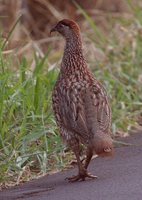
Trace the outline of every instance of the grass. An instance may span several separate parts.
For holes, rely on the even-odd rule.
[[[48,68],[45,73],[43,67],[48,66],[46,61],[48,55],[41,59],[35,56],[35,68],[32,73],[29,69],[29,64],[25,58],[22,59],[21,63],[19,63],[19,68],[15,72],[11,66],[13,65],[12,60],[4,59],[1,53],[0,61],[1,59],[0,88],[0,92],[1,96],[0,101],[0,171],[0,181],[9,181],[17,178],[17,176],[21,174],[25,167],[32,169],[37,173],[44,174],[53,169],[54,165],[58,165],[59,169],[63,165],[62,160],[62,156],[58,156],[61,154],[64,147],[61,142],[53,117],[51,109],[51,93],[55,80],[57,76],[57,70],[52,70],[48,72]],[[46,163],[48,166],[47,168]]]
[[[43,175],[49,172],[59,170],[66,166],[72,156],[67,152],[65,154],[65,147],[62,143],[56,126],[51,107],[51,93],[59,70],[56,68],[49,70],[48,61],[53,59],[56,53],[56,50],[49,50],[43,58],[39,58],[34,51],[33,56],[33,60],[35,64],[34,70],[31,70],[31,62],[24,57],[16,60],[16,68],[14,67],[15,63],[13,56],[4,56],[3,51],[5,43],[1,39],[0,46],[0,120],[0,178],[1,186],[7,186],[17,184],[21,181],[26,181],[38,176]],[[88,56],[87,61],[98,79],[101,80],[107,89],[111,102],[113,117],[112,129],[114,135],[117,129],[119,130],[127,132],[131,126],[136,124],[138,116],[142,114],[142,86],[141,88],[142,81],[140,78],[142,75],[142,37],[141,33],[142,27],[140,14],[130,19],[124,19],[120,18],[116,21],[120,26],[120,30],[122,30],[123,38],[118,38],[114,28],[107,36],[107,39],[103,34],[99,35],[99,30],[96,26],[91,18],[85,13],[84,16],[90,25],[91,34],[83,37],[86,38],[105,54],[106,59],[99,62],[95,60],[91,61]],[[96,30],[97,32],[97,36],[95,36]],[[114,19],[111,25],[113,26]]]

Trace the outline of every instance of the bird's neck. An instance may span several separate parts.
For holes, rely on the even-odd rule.
[[[61,66],[61,72],[66,73],[74,73],[75,70],[81,70],[81,68],[84,68],[85,62],[83,55],[82,48],[82,44],[81,37],[75,36],[77,37],[70,38],[66,38],[66,43],[64,51],[64,53]]]
[[[66,43],[64,51],[66,53],[64,54],[69,53],[76,53],[77,52],[82,53],[82,45],[81,36],[79,35],[74,35],[70,37],[66,37]]]

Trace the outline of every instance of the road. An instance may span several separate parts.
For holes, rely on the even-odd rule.
[[[97,158],[93,160],[90,165],[89,171],[93,174],[98,176],[98,179],[93,180],[89,180],[82,182],[69,183],[64,179],[67,177],[76,174],[77,168],[66,171],[59,173],[43,177],[15,187],[9,189],[3,190],[0,194],[0,200],[63,200],[142,200],[142,132],[133,135],[122,140],[135,145],[123,146],[119,147],[115,149],[115,155],[111,158]]]

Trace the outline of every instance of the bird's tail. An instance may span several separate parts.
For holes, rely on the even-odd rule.
[[[92,143],[93,149],[95,151],[97,155],[102,156],[112,156],[113,154],[113,146],[112,139],[110,135],[102,132],[97,132],[99,133],[94,134],[94,137],[91,143]]]

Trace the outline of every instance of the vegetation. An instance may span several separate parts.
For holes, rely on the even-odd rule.
[[[21,181],[26,181],[30,179],[53,171],[60,170],[68,164],[73,156],[67,151],[60,138],[53,115],[51,107],[51,94],[59,69],[56,67],[50,68],[49,64],[51,60],[53,64],[61,57],[55,49],[49,49],[44,57],[40,58],[34,50],[31,60],[25,57],[14,59],[14,52],[9,55],[5,55],[5,50],[6,42],[1,38],[0,45],[0,178],[1,186],[17,184]],[[83,35],[83,40],[88,42],[84,45],[93,45],[103,53],[104,59],[99,60],[87,57],[87,61],[94,72],[95,76],[102,81],[107,89],[111,101],[113,117],[112,129],[114,136],[117,130],[127,132],[131,126],[135,124],[138,118],[142,113],[142,69],[142,12],[137,8],[135,8],[133,17],[126,18],[118,17],[117,22],[119,29],[114,24],[115,19],[111,16],[109,24],[111,32],[106,35],[96,27],[95,22],[80,8],[79,8],[87,21],[87,25],[90,24],[90,29],[84,32],[88,35]],[[30,67],[34,64],[34,70]],[[13,29],[7,38],[12,34]]]

